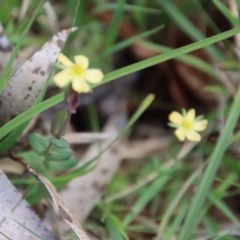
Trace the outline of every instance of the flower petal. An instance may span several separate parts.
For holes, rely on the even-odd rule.
[[[86,73],[85,77],[88,82],[93,83],[99,83],[101,82],[103,78],[103,74],[100,70],[96,69],[90,69],[86,71]]]
[[[193,122],[195,118],[195,109],[190,109],[187,113],[186,118],[189,122]]]
[[[80,66],[82,67],[80,68],[87,69],[89,65],[89,61],[87,57],[82,55],[79,55],[74,57],[75,61],[76,64]]]
[[[173,123],[181,125],[183,120],[183,116],[179,113],[175,111],[173,111],[169,116],[169,120]]]
[[[71,79],[72,79],[72,75],[70,70],[69,69],[65,69],[67,70],[64,70],[60,72],[53,77],[53,79],[56,85],[61,88],[65,86],[70,83]]]
[[[181,141],[184,141],[185,139],[186,133],[184,129],[180,127],[181,128],[176,129],[174,133],[175,133],[176,137]]]
[[[195,131],[190,131],[186,133],[186,138],[191,141],[195,142],[199,142],[201,139],[201,138],[200,134]]]
[[[83,92],[84,93],[90,92],[91,90],[90,86],[82,79],[76,78],[78,79],[74,79],[72,82],[72,86],[73,90],[79,93]]]
[[[74,65],[75,64],[64,55],[65,54],[59,53],[58,56],[58,60],[62,65],[66,67],[70,67]]]
[[[198,121],[194,123],[194,130],[196,131],[200,131],[198,132],[204,131],[207,127],[208,121],[206,120],[200,120],[202,121]]]

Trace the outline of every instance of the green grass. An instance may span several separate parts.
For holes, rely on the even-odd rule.
[[[86,221],[85,227],[105,239],[148,239],[169,240],[175,238],[179,240],[187,240],[196,239],[200,236],[211,236],[215,239],[231,239],[231,233],[240,227],[236,209],[229,199],[236,203],[239,196],[239,183],[240,166],[238,156],[239,141],[240,93],[238,82],[230,80],[232,76],[238,74],[239,63],[232,38],[240,33],[239,19],[235,18],[228,6],[221,1],[191,1],[159,0],[155,1],[139,0],[130,1],[122,0],[112,2],[105,0],[94,0],[80,3],[69,0],[62,3],[52,1],[60,29],[75,25],[80,29],[71,35],[63,51],[69,58],[82,53],[89,57],[91,67],[101,68],[105,74],[102,82],[92,88],[104,87],[104,85],[136,72],[141,76],[143,70],[156,65],[161,66],[152,73],[159,82],[151,88],[156,90],[156,97],[145,89],[138,91],[136,86],[131,90],[127,99],[129,119],[117,137],[88,163],[74,170],[69,169],[76,163],[76,159],[59,165],[49,164],[41,168],[58,189],[64,187],[72,180],[90,172],[96,167],[100,156],[106,151],[124,134],[130,136],[130,143],[135,140],[144,140],[147,146],[149,139],[144,137],[139,139],[131,130],[144,126],[149,128],[149,134],[156,129],[156,136],[162,140],[163,145],[159,144],[159,148],[140,159],[126,159],[106,189],[102,198]],[[211,79],[211,84],[200,88],[194,95],[201,95],[204,89],[211,93],[215,93],[216,107],[211,108],[211,113],[204,112],[209,102],[199,102],[200,108],[208,121],[208,129],[203,133],[201,142],[195,145],[178,142],[173,133],[167,127],[166,115],[173,109],[179,109],[183,106],[173,99],[182,98],[179,94],[186,86],[187,81],[195,81],[195,72],[203,72],[207,77],[203,81]],[[38,20],[38,15],[44,16],[43,2],[34,1],[29,8],[31,12],[21,22],[13,16],[7,21],[4,11],[0,17],[9,38],[15,46],[7,65],[1,73],[0,88],[1,93],[10,76],[12,65],[18,53],[34,44],[35,39],[38,44],[49,37],[50,30]],[[51,74],[32,107],[7,123],[0,128],[0,154],[5,154],[11,149],[24,156],[30,165],[40,167],[34,161],[43,161],[38,157],[33,157],[31,150],[23,147],[17,140],[33,117],[64,100],[64,93],[57,94],[48,99],[44,100],[43,96],[51,81]],[[17,185],[25,185],[28,189],[26,197],[30,204],[37,204],[46,194],[34,178],[22,179],[18,176],[11,181]],[[136,61],[115,70],[113,61],[121,59],[117,55],[127,49],[130,58],[137,58],[135,51],[154,51],[153,57]],[[100,132],[102,119],[97,102],[89,105],[87,111],[92,131]],[[173,62],[168,60],[176,60],[189,67],[192,71],[188,73],[189,79],[179,79]],[[119,33],[122,20],[128,21],[135,33],[129,38],[121,39]],[[225,234],[221,232],[223,222],[211,213],[212,209],[224,217],[231,227]],[[2,9],[9,13],[21,5],[16,1],[3,3]],[[165,89],[162,82],[167,86],[169,101],[158,95],[158,90]],[[191,52],[203,50],[210,61],[199,58]],[[188,96],[188,92],[183,93],[189,107],[194,107],[195,100]],[[112,20],[106,23],[100,19],[105,14],[111,14]],[[153,85],[151,76],[146,76],[144,80],[146,84]],[[163,123],[156,126],[149,123],[165,119]],[[172,84],[175,80],[179,81],[177,92]],[[187,38],[192,44],[182,44],[181,40]],[[219,19],[227,25],[219,25],[215,19]],[[226,88],[230,83],[235,93]],[[160,78],[160,68],[163,73],[169,72]],[[179,35],[171,34],[177,29]],[[143,153],[140,146],[137,153]],[[174,48],[174,44],[182,47]],[[197,81],[190,84],[199,84]],[[199,25],[195,24],[197,18]]]

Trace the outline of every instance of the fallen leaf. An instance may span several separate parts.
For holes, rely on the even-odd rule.
[[[7,122],[21,113],[22,113],[28,109],[32,106],[45,83],[58,54],[61,50],[67,39],[70,33],[77,28],[73,28],[71,29],[63,30],[55,35],[36,52],[22,67],[17,70],[9,80],[2,92],[0,96],[1,107],[0,108],[0,126]]]

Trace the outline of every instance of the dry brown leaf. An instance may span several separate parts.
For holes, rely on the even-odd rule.
[[[53,201],[58,212],[63,218],[71,227],[79,238],[81,240],[89,240],[89,239],[85,232],[79,223],[67,207],[54,186],[49,180],[40,174],[39,174],[34,170],[26,162],[23,158],[16,156],[12,151],[11,153],[11,157],[16,160],[18,161],[27,168],[29,172],[35,176],[46,188],[48,191]]]
[[[0,240],[7,240],[5,239],[17,240],[21,239],[28,240],[36,240],[43,239],[52,240],[56,240],[52,234],[45,228],[36,214],[35,214],[27,203],[18,192],[2,172],[0,170],[0,210],[1,208],[0,215]]]
[[[109,139],[111,136],[109,134],[103,133],[91,133],[93,132],[86,133],[88,132],[82,133],[77,132],[74,132],[70,133],[66,133],[68,134],[64,135],[64,139],[70,144],[78,144],[89,143],[96,142],[96,141]]]
[[[61,50],[67,39],[70,33],[76,29],[74,28],[72,29],[63,30],[58,33],[50,40],[41,47],[22,67],[17,70],[9,80],[2,92],[0,96],[0,126],[7,122],[21,113],[25,111],[31,107],[35,101],[37,97],[44,85],[50,71],[56,59],[58,54]]]
[[[24,169],[24,167],[18,162],[14,161],[13,162],[11,158],[7,157],[2,157],[4,158],[0,158],[0,170],[4,172],[5,173],[12,173],[20,175],[23,173]]]
[[[67,207],[63,201],[61,197],[58,193],[56,189],[48,179],[41,175],[36,173],[36,172],[31,169],[31,173],[34,174],[37,179],[42,182],[47,189],[58,211],[58,212],[71,227],[79,238],[81,240],[87,240],[89,239],[85,232],[82,228],[80,224],[76,219],[74,216]]]
[[[137,140],[129,142],[127,149],[124,152],[124,158],[127,159],[142,159],[158,151],[163,151],[163,149],[169,147],[170,143],[170,141],[168,137],[164,137],[162,136],[160,137],[152,137],[148,139],[141,140]]]

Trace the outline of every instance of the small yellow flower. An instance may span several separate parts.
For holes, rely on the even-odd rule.
[[[184,109],[183,111],[183,115],[175,111],[173,112],[169,115],[169,119],[171,123],[169,123],[169,126],[176,128],[175,132],[174,132],[176,136],[180,141],[184,141],[186,137],[189,141],[198,142],[201,140],[201,136],[198,132],[204,131],[206,129],[208,121],[202,118],[204,117],[200,116],[196,118],[195,117],[195,111],[194,109],[190,109],[187,113]]]
[[[63,68],[63,70],[54,76],[53,79],[55,83],[58,87],[62,88],[66,86],[71,83],[72,83],[72,87],[74,91],[78,92],[82,92],[86,93],[91,91],[91,87],[90,87],[89,83],[95,84],[101,82],[103,78],[103,73],[98,69],[88,69],[89,63],[89,62],[88,58],[82,55],[78,55],[74,57],[75,62],[74,63],[65,56],[64,54],[60,53],[58,56],[58,60],[60,63],[61,68]]]

